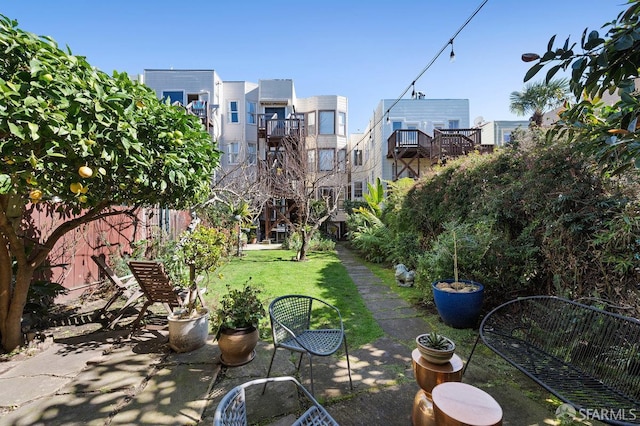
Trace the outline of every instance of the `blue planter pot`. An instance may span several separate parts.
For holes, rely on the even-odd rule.
[[[474,285],[479,289],[469,292],[454,292],[441,290],[437,287],[437,283],[445,282],[450,283],[454,282],[454,279],[444,279],[432,282],[432,290],[437,310],[444,323],[455,328],[472,328],[476,326],[479,318],[482,307],[484,287],[482,284],[468,280],[457,280],[461,282]]]

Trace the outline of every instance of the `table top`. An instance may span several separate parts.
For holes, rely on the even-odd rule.
[[[462,370],[464,366],[462,359],[458,355],[454,354],[452,358],[448,363],[442,364],[436,364],[426,361],[420,354],[420,352],[417,348],[412,351],[412,358],[414,363],[421,368],[438,373],[456,373]]]
[[[480,389],[465,383],[457,382],[447,382],[437,385],[432,392],[432,399],[434,406],[451,418],[465,424],[490,425],[497,425],[501,423],[503,413],[502,409],[492,396]]]

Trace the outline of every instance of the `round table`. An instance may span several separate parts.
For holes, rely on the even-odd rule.
[[[460,382],[462,378],[463,363],[461,359],[458,355],[454,354],[450,362],[443,364],[434,364],[429,362],[422,358],[418,349],[414,349],[412,353],[412,361],[414,376],[421,389],[430,395],[434,387],[441,383],[450,382]]]
[[[412,351],[412,361],[414,376],[421,389],[415,394],[412,415],[412,422],[413,426],[431,426],[435,425],[433,408],[431,400],[431,393],[435,386],[439,384],[452,381],[459,382],[462,377],[463,364],[462,360],[459,356],[454,354],[450,362],[443,364],[434,364],[425,360],[420,354],[417,348]]]
[[[441,383],[432,389],[432,400],[435,423],[439,425],[474,426],[487,426],[502,425],[502,409],[495,399],[482,390],[468,384],[457,382]]]

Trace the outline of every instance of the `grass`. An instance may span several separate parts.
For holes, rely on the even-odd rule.
[[[220,297],[227,291],[226,286],[233,288],[241,288],[250,278],[252,284],[261,289],[265,310],[275,297],[288,294],[301,294],[316,297],[337,307],[342,315],[349,346],[355,348],[371,342],[384,334],[382,330],[366,307],[356,287],[335,252],[311,252],[305,262],[292,261],[295,252],[287,250],[258,250],[246,251],[241,258],[234,257],[226,264],[217,270],[215,274],[210,274],[206,283],[205,303],[209,307],[215,308]],[[260,325],[261,335],[264,339],[270,337],[270,327],[268,317]]]

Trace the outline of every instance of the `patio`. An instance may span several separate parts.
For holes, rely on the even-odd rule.
[[[272,350],[269,342],[260,341],[255,359],[245,366],[225,369],[218,362],[219,349],[211,337],[202,349],[179,355],[168,350],[165,332],[145,330],[126,340],[126,330],[104,332],[93,324],[84,326],[89,335],[73,335],[83,328],[75,325],[59,327],[48,347],[32,357],[0,364],[0,399],[4,408],[0,415],[0,425],[147,424],[211,424],[217,403],[226,392],[239,383],[265,376]],[[413,397],[419,388],[413,377],[411,355],[416,334],[430,330],[422,315],[384,285],[345,248],[338,247],[339,256],[351,275],[366,303],[386,335],[372,343],[350,351],[354,390],[350,394],[345,369],[335,358],[314,358],[316,397],[341,425],[410,425]],[[462,381],[483,389],[494,397],[504,409],[504,425],[544,425],[556,422],[552,406],[544,401],[548,396],[536,385],[487,350],[485,356],[475,356]],[[296,397],[276,387],[267,389],[265,397],[250,397],[258,411],[252,414],[254,419],[276,416],[296,408]],[[295,364],[283,350],[276,357],[274,375],[295,375]],[[457,353],[465,360],[471,348],[463,345]],[[303,364],[300,379],[308,386],[308,375]]]

